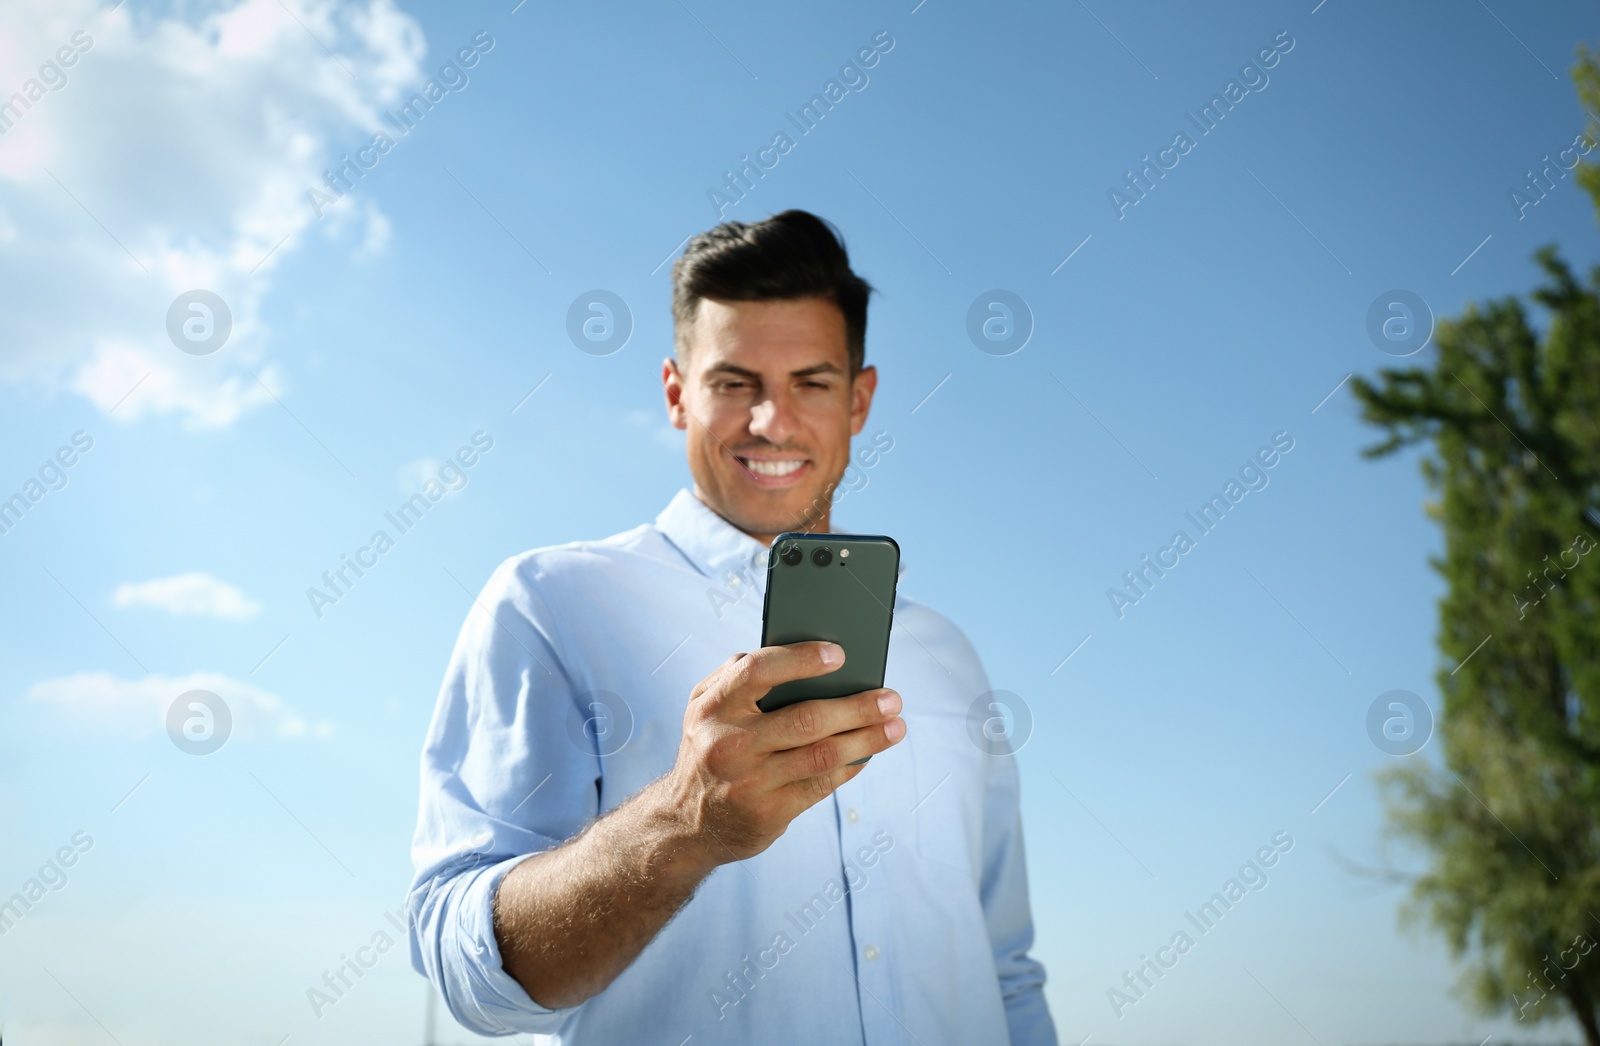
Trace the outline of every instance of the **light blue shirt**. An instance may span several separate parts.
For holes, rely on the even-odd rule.
[[[493,928],[491,900],[505,873],[529,856],[554,847],[673,767],[689,692],[732,654],[759,648],[768,550],[682,489],[654,521],[608,538],[537,549],[509,559],[495,571],[469,614],[453,652],[422,754],[419,822],[412,847],[416,874],[408,897],[413,965],[437,986],[456,1020],[481,1034],[543,1033],[543,1043],[680,1045],[783,1043],[917,1046],[1057,1043],[1042,989],[1046,971],[1027,953],[1033,942],[1015,756],[987,754],[969,733],[969,708],[991,689],[975,650],[952,621],[900,593],[896,600],[885,682],[903,696],[907,738],[872,758],[861,773],[805,812],[763,854],[717,868],[631,965],[604,991],[578,1006],[554,1010],[538,1005],[503,969]]]

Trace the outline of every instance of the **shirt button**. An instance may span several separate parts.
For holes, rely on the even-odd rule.
[[[846,812],[847,819],[852,823],[855,823],[859,821],[859,814],[855,808],[849,808]]]
[[[874,961],[878,959],[879,955],[879,950],[874,944],[868,944],[864,950],[865,957],[870,961]]]

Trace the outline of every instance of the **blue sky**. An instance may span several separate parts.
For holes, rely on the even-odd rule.
[[[668,261],[693,232],[800,206],[836,222],[874,296],[866,350],[881,384],[862,442],[887,432],[894,444],[836,511],[835,529],[894,534],[905,553],[904,588],[965,627],[996,686],[1021,696],[1035,721],[1020,760],[1038,947],[1063,1043],[1197,1044],[1305,1041],[1362,1044],[1574,1037],[1576,1029],[1478,1018],[1450,994],[1454,970],[1438,938],[1397,928],[1398,890],[1350,874],[1349,864],[1420,869],[1421,856],[1385,842],[1373,773],[1395,761],[1367,737],[1367,707],[1391,689],[1436,701],[1436,551],[1415,454],[1372,464],[1345,378],[1392,362],[1367,334],[1368,307],[1396,288],[1421,296],[1437,317],[1538,284],[1532,251],[1551,241],[1584,270],[1597,261],[1593,208],[1568,175],[1521,215],[1509,192],[1585,128],[1567,70],[1595,26],[1578,3],[1113,5],[813,4],[802,12],[704,0],[645,4],[125,3],[10,4],[0,18],[0,92],[22,91],[65,46],[74,63],[0,138],[0,497],[53,484],[1,538],[1,895],[15,892],[80,831],[93,844],[0,944],[0,1005],[9,1039],[63,1043],[306,1043],[419,1037],[427,988],[399,947],[320,1019],[305,998],[329,967],[387,927],[409,879],[419,747],[449,651],[474,593],[499,561],[528,547],[618,532],[653,517],[687,478],[681,435],[666,424],[657,373],[670,344]],[[1259,890],[1120,1018],[1106,993],[1280,830],[1296,841]],[[1279,432],[1294,440],[1266,478],[1120,618],[1108,595]],[[491,442],[446,497],[319,617],[306,595],[474,435]],[[720,216],[711,191],[875,40],[881,53],[855,89]],[[455,85],[331,206],[307,197],[431,76]],[[193,688],[225,694],[235,723],[227,745],[204,758],[179,750],[162,725],[171,696]],[[627,344],[605,356],[580,350],[566,331],[573,300],[595,288],[620,296],[632,317]],[[174,299],[196,287],[221,296],[233,321],[222,348],[179,353],[165,326]],[[1032,319],[1027,344],[1003,356],[968,336],[968,308],[995,289],[1020,297]],[[1134,205],[1119,207],[1111,191],[1184,131],[1195,141]],[[1236,78],[1258,85],[1205,135],[1187,119]],[[1278,46],[1264,77],[1242,67]]]

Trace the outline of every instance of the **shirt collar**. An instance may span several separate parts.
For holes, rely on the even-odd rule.
[[[682,488],[656,518],[655,525],[695,568],[707,577],[721,583],[742,576],[754,582],[756,578],[764,578],[767,546],[734,526],[697,498],[690,490]]]
[[[703,575],[720,583],[728,583],[735,578],[742,578],[764,591],[768,547],[734,526],[699,499],[688,488],[681,488],[656,518],[655,526]],[[907,567],[902,559],[898,574],[903,575]]]

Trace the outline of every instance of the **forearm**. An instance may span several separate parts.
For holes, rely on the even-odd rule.
[[[664,778],[653,783],[561,845],[518,864],[501,882],[494,904],[494,926],[504,968],[539,1005],[554,1009],[578,1005],[603,990],[626,969],[717,865],[678,813]]]

